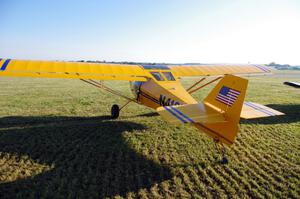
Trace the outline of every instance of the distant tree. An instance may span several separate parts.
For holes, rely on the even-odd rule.
[[[267,65],[269,66],[274,66],[278,65],[274,62],[272,62]]]

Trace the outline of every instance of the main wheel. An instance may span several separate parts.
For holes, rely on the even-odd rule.
[[[119,116],[119,114],[120,110],[118,105],[116,104],[114,104],[111,108],[111,118],[114,119],[118,118]]]

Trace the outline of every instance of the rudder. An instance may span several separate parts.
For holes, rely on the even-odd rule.
[[[214,109],[224,115],[226,122],[208,123],[195,123],[194,125],[198,128],[205,132],[216,140],[229,145],[233,143],[238,131],[238,127],[240,116],[244,101],[248,83],[248,80],[235,76],[231,75],[227,75],[220,80],[220,81],[204,100],[204,104]]]

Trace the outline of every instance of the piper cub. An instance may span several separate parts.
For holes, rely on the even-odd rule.
[[[134,102],[151,108],[157,111],[164,119],[172,124],[183,123],[189,123],[198,129],[214,139],[217,143],[229,145],[233,144],[238,132],[238,126],[240,118],[250,119],[255,118],[283,115],[283,113],[257,103],[244,101],[247,88],[248,80],[235,75],[255,73],[268,73],[271,71],[261,65],[220,65],[216,64],[186,65],[138,65],[76,62],[39,61],[0,59],[0,76],[32,77],[49,78],[71,78],[78,79],[111,93],[125,98],[128,102],[123,106],[113,105],[111,109],[111,117],[115,119],[118,118],[120,110],[130,102]],[[129,81],[134,98],[129,97],[105,85],[100,81],[95,80],[122,80]],[[220,80],[217,84],[202,102],[197,102],[191,94],[212,83],[218,80]],[[179,79],[188,76],[202,76],[202,78],[187,89],[183,87]],[[214,79],[200,86],[200,83],[206,80],[206,76],[216,76]]]

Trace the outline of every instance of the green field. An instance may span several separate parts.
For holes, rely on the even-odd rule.
[[[282,82],[287,80],[300,82],[300,72],[281,72],[271,76],[249,77],[249,87],[246,99],[269,106],[285,113],[285,116],[251,120],[242,120],[237,140],[234,145],[227,150],[229,164],[223,166],[219,162],[220,156],[211,139],[191,126],[185,125],[172,126],[165,122],[152,110],[136,104],[131,104],[122,110],[120,118],[114,121],[109,118],[111,104],[125,104],[123,99],[104,92],[77,80],[14,78],[0,78],[0,198],[103,198],[107,197],[144,198],[267,198],[300,198],[300,89],[283,85]],[[107,82],[107,84],[130,95],[129,84],[125,82]],[[213,85],[194,95],[200,102]],[[182,83],[187,87],[196,79],[186,79]]]

